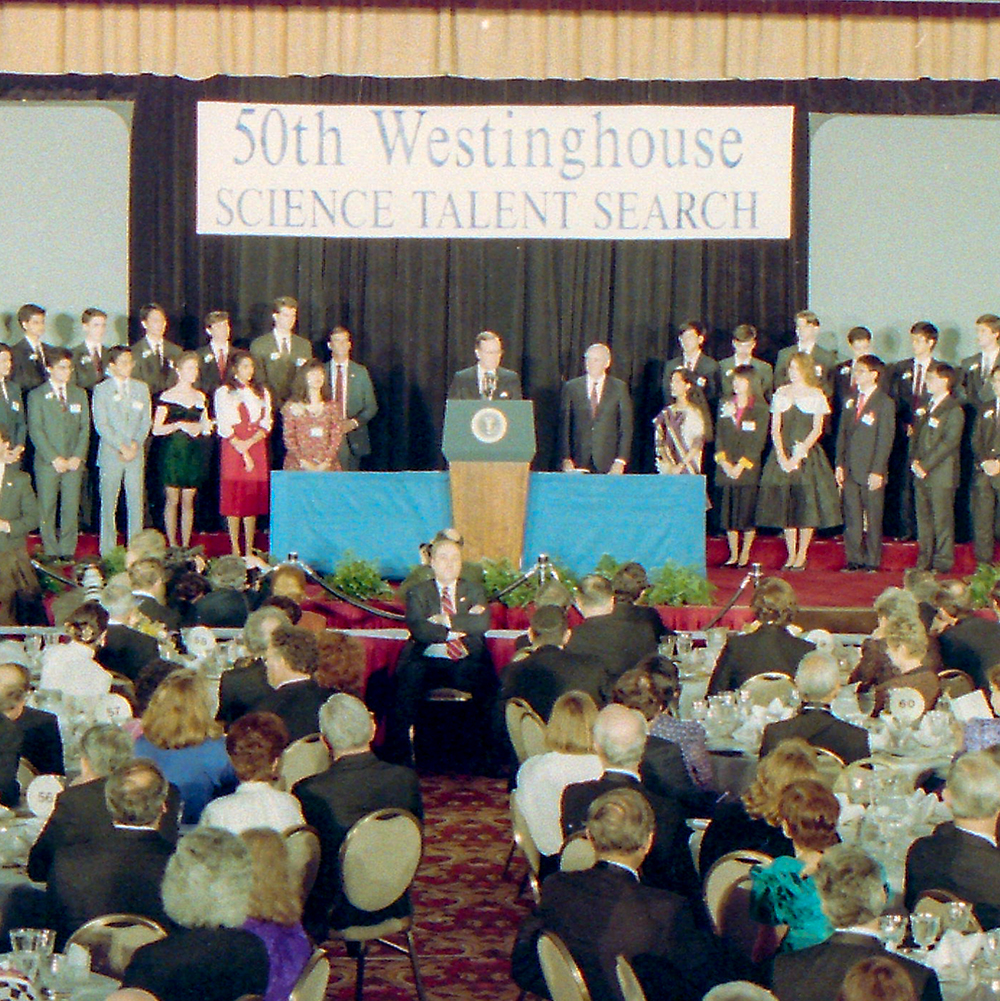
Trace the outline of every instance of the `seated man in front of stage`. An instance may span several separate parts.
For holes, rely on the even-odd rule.
[[[449,389],[448,398],[460,400],[522,400],[520,377],[512,370],[499,367],[503,349],[500,337],[494,332],[487,330],[477,334],[475,342],[476,365],[456,373]]]
[[[446,538],[439,538],[433,543],[430,560],[433,579],[416,584],[408,591],[406,599],[406,622],[412,639],[401,656],[396,673],[396,691],[389,729],[390,753],[397,757],[407,757],[408,732],[416,717],[418,704],[426,691],[436,687],[452,687],[473,694],[484,744],[490,733],[490,711],[497,686],[496,674],[485,645],[485,634],[491,619],[482,585],[461,577],[462,549],[456,542]]]

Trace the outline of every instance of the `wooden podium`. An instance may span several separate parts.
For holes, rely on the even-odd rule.
[[[464,557],[466,561],[506,557],[517,567],[521,566],[530,464],[536,449],[532,401],[450,400],[446,406],[442,451],[448,460],[453,523],[465,538]]]

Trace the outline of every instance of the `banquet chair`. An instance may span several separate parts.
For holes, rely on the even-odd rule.
[[[421,860],[423,845],[421,824],[408,810],[386,808],[367,814],[353,825],[341,845],[339,859],[342,890],[348,902],[361,911],[378,912],[397,902],[409,889]],[[396,917],[389,917],[375,923],[331,929],[330,937],[340,939],[357,952],[355,1001],[362,1001],[365,961],[369,944],[374,941],[410,957],[418,1001],[426,1001],[412,933],[412,913]],[[389,935],[402,935],[406,942],[405,947],[388,940]]]
[[[528,872],[520,887],[519,894],[523,891],[525,881],[529,885],[535,905],[540,904],[540,881],[539,876],[541,860],[541,854],[533,839],[525,819],[517,804],[516,795],[512,792],[510,802],[510,813],[515,847],[520,850],[528,864]]]
[[[778,672],[764,672],[747,679],[740,688],[740,692],[747,691],[751,704],[759,706],[768,706],[775,699],[786,705],[791,703],[796,692],[794,681],[788,675]]]
[[[913,913],[923,913],[935,915],[940,919],[942,932],[950,928],[948,905],[952,903],[968,903],[959,896],[948,890],[936,888],[931,888],[920,893],[914,904]],[[968,925],[964,932],[973,932],[980,933],[984,930],[974,913],[970,913]]]
[[[624,956],[619,955],[616,960],[616,972],[619,985],[624,1001],[646,1001],[646,995],[629,961]]]
[[[279,764],[279,780],[281,788],[290,793],[295,784],[303,779],[324,771],[330,767],[329,751],[319,732],[305,736],[289,744],[282,753]]]
[[[23,796],[32,780],[37,777],[39,773],[26,758],[22,757],[19,760],[16,777]]]
[[[688,841],[688,846],[696,873],[701,876],[700,856],[701,848],[705,833],[710,822],[709,818],[696,818],[687,818],[686,824],[691,831]]]
[[[561,871],[568,872],[586,870],[592,868],[596,863],[596,853],[593,843],[585,831],[580,831],[567,839],[560,853],[560,860],[559,867]]]
[[[519,765],[529,757],[542,753],[546,750],[545,741],[545,732],[546,724],[526,700],[516,697],[507,700],[505,707],[505,716],[507,731]]]
[[[550,932],[542,932],[537,939],[538,958],[551,1001],[590,1001],[590,994],[580,970],[565,944],[559,937]]]
[[[712,865],[705,877],[703,885],[703,897],[715,934],[729,942],[747,961],[759,960],[758,942],[765,927],[751,918],[749,909],[751,880],[750,874],[753,867],[766,865],[774,860],[762,852],[750,850],[738,850],[724,855]]]
[[[121,913],[98,916],[88,921],[74,932],[66,942],[66,952],[73,943],[85,947],[90,953],[92,971],[120,981],[134,953],[141,947],[166,937],[167,933],[159,923],[143,916]]]
[[[834,752],[826,748],[813,745],[816,753],[816,766],[823,782],[832,789],[845,767],[845,763],[841,757]]]
[[[976,684],[969,674],[959,669],[950,668],[940,671],[938,675],[942,693],[952,699],[968,694],[976,690]]]
[[[318,833],[312,826],[303,824],[291,827],[282,833],[288,853],[291,872],[299,882],[301,899],[304,903],[312,889],[317,877],[320,861],[321,847]]]
[[[324,950],[316,949],[306,964],[291,990],[288,997],[288,1001],[324,1001],[330,975],[330,962]]]

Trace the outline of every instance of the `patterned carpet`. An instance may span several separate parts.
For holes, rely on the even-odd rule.
[[[425,809],[425,852],[414,886],[415,941],[428,1001],[514,1001],[519,991],[509,977],[509,956],[516,928],[529,909],[529,896],[517,899],[518,885],[525,871],[524,861],[517,855],[506,880],[500,875],[511,843],[505,780],[466,776],[424,775],[421,782]],[[364,1001],[396,1001],[416,997],[408,958],[377,945],[370,951],[366,966]],[[355,965],[340,945],[331,945],[331,977],[328,998],[343,1001],[353,996]]]

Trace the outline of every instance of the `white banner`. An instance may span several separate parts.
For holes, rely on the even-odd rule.
[[[793,107],[591,106],[360,106],[256,105],[198,102],[198,234],[364,237],[669,240],[790,238]]]

